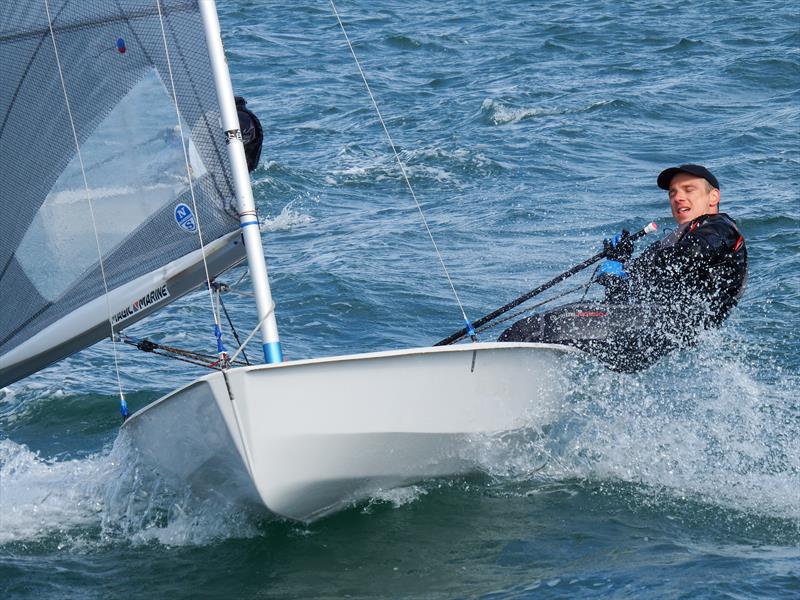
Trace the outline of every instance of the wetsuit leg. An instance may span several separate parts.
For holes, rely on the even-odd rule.
[[[625,372],[639,371],[650,366],[678,345],[658,319],[659,311],[648,305],[631,305],[596,303],[575,303],[556,308],[547,312],[531,316],[516,322],[501,334],[499,341],[534,342],[562,344],[578,348],[592,355],[613,370]]]
[[[546,338],[544,324],[544,316],[537,314],[520,320],[516,322],[502,333],[498,339],[501,342],[547,342]]]

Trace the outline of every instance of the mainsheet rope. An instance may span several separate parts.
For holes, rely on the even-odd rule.
[[[124,421],[128,416],[128,408],[122,387],[112,313],[109,296],[109,292],[103,257],[90,190],[87,179],[79,141],[70,103],[53,27],[48,0],[44,0],[45,7],[51,39],[53,44],[55,59],[64,96],[66,109],[72,132],[88,205],[98,256],[100,270],[105,296],[109,325],[111,333],[112,351],[120,403],[120,411]]]
[[[431,231],[426,218],[408,177],[406,170],[387,127],[359,60],[355,52],[333,0],[330,0],[331,7],[344,36],[355,63],[361,76],[371,101],[400,169],[402,176],[415,203],[426,231],[435,251],[459,308],[472,340],[477,341],[474,330],[466,314],[448,270]]]

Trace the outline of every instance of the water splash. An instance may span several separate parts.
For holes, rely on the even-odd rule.
[[[205,545],[219,539],[252,537],[258,534],[259,517],[220,499],[199,499],[187,489],[172,489],[160,478],[137,461],[123,431],[110,450],[84,459],[62,460],[45,460],[24,446],[7,439],[0,441],[0,545],[58,540],[58,549],[69,547],[75,549],[110,544],[142,545],[155,542],[167,546]]]
[[[266,232],[287,231],[292,229],[297,226],[301,226],[313,222],[313,218],[309,215],[298,211],[293,208],[293,203],[291,202],[282,208],[280,213],[272,219],[266,219],[261,226],[261,231]]]
[[[102,508],[103,488],[116,470],[114,461],[106,457],[60,461],[44,460],[24,446],[7,439],[0,441],[0,544],[23,541],[37,540],[54,534],[62,536],[72,529],[97,525]]]
[[[571,370],[571,386],[566,393],[561,416],[543,429],[514,437],[497,438],[485,444],[482,463],[491,475],[529,480],[533,486],[545,480],[585,479],[636,484],[655,499],[690,500],[768,517],[800,520],[800,412],[794,400],[800,378],[785,372],[780,380],[769,376],[762,359],[748,364],[745,347],[733,346],[719,331],[707,334],[697,347],[668,356],[652,369],[632,375],[614,373],[578,356]]]
[[[362,510],[363,513],[371,513],[373,506],[389,504],[394,508],[400,508],[417,501],[428,493],[427,489],[420,485],[413,485],[404,487],[385,490],[374,493]]]

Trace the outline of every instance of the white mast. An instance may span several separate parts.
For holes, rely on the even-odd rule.
[[[222,127],[226,136],[242,232],[246,249],[249,269],[255,293],[257,311],[260,324],[265,361],[269,363],[282,362],[282,355],[262,244],[259,225],[254,202],[230,76],[223,48],[215,0],[198,0],[203,23],[222,121]]]

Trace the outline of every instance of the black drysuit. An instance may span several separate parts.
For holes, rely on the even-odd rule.
[[[682,226],[663,239],[651,245],[638,257],[624,265],[629,277],[620,288],[609,292],[609,302],[654,303],[661,306],[668,316],[685,321],[686,326],[700,327],[719,326],[741,296],[747,277],[747,252],[745,242],[734,220],[724,213],[701,216]]]
[[[549,342],[575,346],[592,354],[615,370],[634,371],[646,368],[672,349],[692,344],[702,329],[720,325],[741,296],[747,277],[747,252],[745,242],[734,220],[724,213],[698,217],[647,248],[641,255],[625,264],[627,279],[609,278],[604,280],[607,290],[605,302],[581,302],[567,305],[523,319],[502,333],[499,341]]]
[[[242,96],[235,96],[235,100],[242,138],[249,172],[254,171],[258,164],[261,154],[263,139],[263,130],[259,119],[247,106],[247,102]]]

